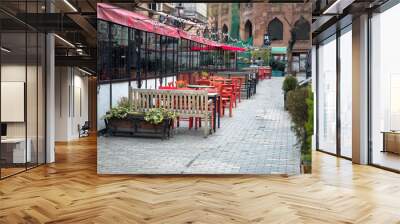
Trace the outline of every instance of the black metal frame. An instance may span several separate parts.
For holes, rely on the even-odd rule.
[[[170,37],[139,30],[104,20],[97,20],[108,24],[108,30],[107,41],[98,42],[98,49],[104,50],[104,52],[98,52],[98,55],[105,54],[110,58],[118,58],[113,56],[111,52],[118,52],[119,49],[114,49],[113,44],[112,27],[117,26],[128,30],[128,46],[121,47],[129,49],[122,49],[123,52],[127,51],[125,63],[126,69],[122,70],[118,67],[119,72],[123,71],[127,74],[111,75],[111,68],[116,66],[112,62],[108,62],[104,67],[104,61],[101,66],[97,69],[99,73],[98,82],[100,84],[112,82],[129,81],[137,81],[140,88],[140,83],[144,80],[148,80],[154,78],[159,79],[158,84],[162,86],[162,79],[171,76],[177,76],[181,71],[189,72],[199,70],[197,69],[209,70],[207,65],[201,63],[200,51],[192,51],[191,48],[195,46],[203,46],[205,45],[190,40]],[[232,69],[236,69],[237,65],[231,61],[231,52],[218,49],[205,52],[210,55],[214,66],[217,59],[217,54],[222,59],[221,63]],[[134,54],[139,59],[143,53],[146,56],[144,62],[140,60],[135,66],[138,74],[131,76],[131,58]],[[137,41],[132,41],[130,37],[131,32],[135,32],[145,33],[145,40],[138,44]],[[172,50],[173,64],[176,57],[176,67],[171,69],[167,66],[168,49]],[[154,38],[156,46],[151,55],[155,60],[149,60],[150,54],[149,44],[148,38]],[[149,68],[149,61],[155,61],[154,68]],[[184,65],[180,66],[182,56],[186,58]],[[132,48],[139,48],[139,52],[129,50]],[[228,53],[228,60],[225,61],[224,53]],[[232,58],[237,61],[237,53]],[[105,78],[101,75],[106,73]],[[203,63],[208,61],[203,61]],[[157,85],[157,80],[155,84]]]
[[[327,154],[332,155],[349,160],[353,159],[342,155],[341,150],[341,107],[340,109],[341,99],[340,93],[341,91],[341,74],[340,41],[341,43],[340,37],[344,34],[342,31],[348,28],[352,23],[342,26],[338,23],[331,26],[333,27],[328,28],[327,33],[324,33],[322,39],[317,39],[316,50],[316,101],[315,99],[316,105],[316,150]],[[324,42],[335,35],[334,41],[336,41],[336,62],[335,60],[336,66],[336,153],[329,152],[323,149],[320,149],[319,144],[319,130],[320,132],[319,123],[319,93],[320,89],[319,80],[319,53],[320,43]]]
[[[25,72],[24,95],[24,104],[25,136],[25,164],[24,162],[25,169],[11,174],[7,176],[2,176],[2,167],[0,167],[0,180],[2,180],[27,171],[35,168],[47,163],[47,96],[47,33],[39,31],[26,23],[22,21],[24,25],[24,32],[21,32],[21,34],[25,35],[25,59]],[[36,35],[36,101],[36,144],[36,163],[29,163],[30,166],[28,166],[28,156],[26,152],[28,145],[27,146],[28,138],[28,125],[27,123],[28,119],[27,98],[28,64],[28,34],[33,31]],[[39,161],[39,95],[39,68],[38,70],[39,62],[39,33],[43,33],[43,39],[44,49],[41,53],[45,54],[41,56],[44,58],[44,67],[42,71],[42,81],[44,85],[44,95],[43,104],[44,114],[42,122],[44,123],[43,150],[44,155],[42,155],[44,160],[42,164]],[[40,1],[36,0],[36,10],[38,13],[39,9],[39,2]],[[25,1],[25,12],[27,12],[27,5],[28,1]],[[2,34],[3,32],[0,32],[0,44],[1,46]],[[0,67],[1,67],[2,57],[0,52]],[[0,143],[0,159],[1,157],[2,148]],[[27,19],[27,13],[25,13],[25,22]],[[1,80],[1,69],[0,70],[0,82]],[[1,122],[1,114],[0,116],[0,124]],[[47,6],[46,11],[47,13],[48,8]],[[1,97],[1,91],[0,92],[0,99]],[[1,90],[1,84],[0,89]]]

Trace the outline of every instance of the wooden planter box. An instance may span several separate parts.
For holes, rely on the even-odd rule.
[[[165,139],[170,137],[170,132],[172,125],[172,119],[165,119],[161,124],[155,125],[145,121],[144,116],[132,116],[125,119],[111,119],[105,121],[106,125],[107,133],[111,136],[121,135],[126,136],[150,137],[159,137]]]

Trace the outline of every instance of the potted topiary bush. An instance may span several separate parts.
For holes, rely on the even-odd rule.
[[[179,88],[185,88],[187,85],[186,81],[182,80],[178,80],[177,82],[176,80],[176,87]]]
[[[284,80],[283,82],[282,89],[284,93],[284,109],[287,110],[287,105],[286,100],[287,102],[287,96],[288,92],[289,92],[296,89],[298,85],[298,83],[297,78],[291,75],[287,75]]]
[[[311,153],[313,129],[313,121],[314,123],[313,114],[313,94],[311,90],[311,86],[309,84],[308,86],[297,88],[294,90],[288,92],[287,99],[287,103],[288,111],[291,116],[292,124],[292,128],[297,138],[297,145],[301,150],[301,160],[302,168],[305,173],[311,173]]]

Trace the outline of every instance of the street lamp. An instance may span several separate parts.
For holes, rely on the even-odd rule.
[[[182,4],[183,3],[177,3],[179,4],[175,7],[177,11],[177,16],[180,20],[181,18],[181,16],[184,15],[184,8]],[[178,20],[177,22],[177,26],[179,27],[183,27],[183,22]]]
[[[269,47],[271,43],[269,34],[267,33],[265,33],[264,36],[264,46]]]
[[[179,17],[184,14],[184,8],[182,4],[183,3],[178,3],[177,7],[176,5],[177,12]]]

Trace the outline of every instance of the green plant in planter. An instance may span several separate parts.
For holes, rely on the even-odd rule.
[[[163,108],[155,108],[151,109],[147,112],[146,112],[144,117],[145,121],[146,121],[154,125],[162,124],[161,123],[165,120],[163,119],[175,119],[177,116],[177,114],[171,111],[167,110]]]
[[[307,108],[307,112],[308,116],[305,125],[306,138],[303,149],[302,154],[302,161],[306,164],[311,167],[311,160],[312,160],[311,156],[312,138],[314,129],[313,124],[314,126],[314,102],[313,93],[310,86],[307,87],[308,95],[306,99]]]
[[[201,72],[201,78],[204,79],[208,79],[209,75],[206,71],[202,71],[204,72]]]
[[[152,124],[157,125],[163,122],[164,118],[164,115],[162,111],[157,108],[154,108],[145,113],[144,119],[148,122]]]
[[[103,117],[108,120],[115,119],[125,119],[127,118],[130,111],[129,112],[129,108],[122,107],[118,106],[112,108],[106,113],[107,114]]]
[[[118,102],[117,106],[112,108],[108,111],[104,117],[104,119],[110,120],[113,119],[126,119],[130,116],[136,116],[141,114],[143,114],[139,112],[134,110],[132,107],[132,106],[127,97],[122,97]]]
[[[177,82],[176,80],[176,86],[179,88],[183,88],[187,86],[187,83],[186,82],[182,80],[178,80]]]
[[[306,87],[298,88],[294,90],[289,91],[287,97],[287,105],[288,111],[291,116],[292,124],[293,122],[292,128],[297,138],[297,144],[301,149],[301,155],[303,164],[311,168],[311,146],[313,130],[313,96],[310,85]]]
[[[117,105],[119,107],[127,108],[131,108],[132,106],[131,102],[129,101],[128,97],[121,97],[118,102]]]
[[[287,110],[287,96],[288,92],[296,89],[298,85],[298,83],[297,78],[291,75],[287,75],[284,80],[282,87],[282,89],[284,93],[284,109]]]
[[[287,75],[284,80],[282,87],[282,89],[286,95],[289,91],[296,89],[298,85],[298,82],[297,78],[291,75]]]
[[[286,63],[282,61],[278,60],[271,60],[269,65],[271,66],[272,70],[280,71],[284,72],[285,71]]]

